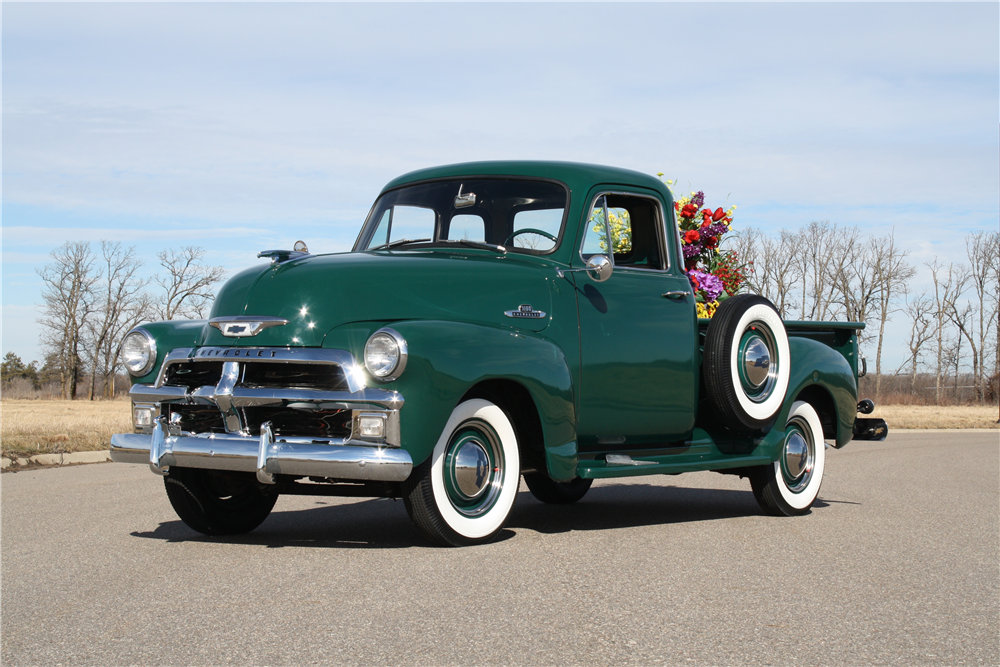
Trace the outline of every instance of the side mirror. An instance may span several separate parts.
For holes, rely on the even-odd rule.
[[[600,283],[605,281],[611,277],[613,270],[613,265],[609,258],[603,255],[594,255],[587,261],[587,273],[594,281]]]

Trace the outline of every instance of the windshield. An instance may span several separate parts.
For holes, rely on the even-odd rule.
[[[556,249],[561,239],[568,196],[566,186],[548,181],[501,178],[469,178],[418,184],[393,190],[380,197],[367,220],[354,250],[361,251],[388,247],[453,246],[478,247],[536,254],[546,254]]]

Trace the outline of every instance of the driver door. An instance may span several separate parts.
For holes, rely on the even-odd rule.
[[[594,254],[607,254],[610,244],[614,266],[611,277],[598,284],[585,273],[575,273],[581,342],[581,377],[578,431],[580,451],[628,450],[685,440],[691,434],[695,418],[698,375],[697,324],[693,293],[687,278],[677,265],[676,234],[664,214],[662,200],[651,193],[621,192],[619,188],[593,192],[578,262],[582,265]],[[605,228],[605,219],[610,225],[610,243]]]

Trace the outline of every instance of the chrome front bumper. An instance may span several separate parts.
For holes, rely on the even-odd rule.
[[[303,439],[285,438],[275,440],[269,428],[263,428],[259,438],[231,434],[169,435],[162,418],[156,421],[152,434],[115,434],[111,441],[111,457],[114,462],[148,464],[152,471],[160,475],[167,475],[171,466],[256,473],[258,481],[267,484],[275,484],[274,475],[282,474],[351,480],[402,482],[409,476],[413,464],[410,455],[403,449],[372,446],[356,441],[335,441],[319,444]]]
[[[234,471],[253,472],[261,483],[273,484],[275,474],[351,480],[397,482],[407,479],[412,468],[412,458],[402,449],[399,416],[404,400],[398,392],[389,389],[364,386],[363,375],[353,357],[346,351],[304,348],[228,347],[178,348],[167,354],[154,384],[135,384],[130,390],[137,433],[112,435],[110,454],[114,462],[148,464],[155,474],[167,475],[171,466]],[[247,410],[262,407],[302,411],[305,417],[315,410],[351,411],[349,434],[344,437],[315,437],[272,433],[271,422],[248,424]],[[245,367],[260,364],[306,364],[342,370],[344,386],[338,390],[286,387],[244,386],[241,381]],[[167,416],[180,416],[166,408],[167,404],[211,406],[219,410],[226,432],[190,432],[183,430],[183,419],[167,422]],[[221,375],[215,384],[194,387],[165,384],[168,368],[179,365],[196,370],[200,363],[223,361]],[[382,428],[370,433],[361,427],[362,420],[381,420]],[[138,410],[160,416],[139,426]]]

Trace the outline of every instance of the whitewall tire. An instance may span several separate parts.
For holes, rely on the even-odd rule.
[[[513,422],[499,406],[482,399],[472,399],[459,404],[451,414],[429,459],[414,469],[404,486],[404,502],[411,517],[423,534],[435,543],[447,546],[462,546],[489,542],[497,536],[504,526],[516,498],[520,476],[520,466],[517,436]]]
[[[822,424],[814,408],[806,402],[798,401],[792,405],[786,425],[778,460],[771,464],[751,469],[749,475],[754,494],[762,509],[769,514],[777,516],[789,516],[805,514],[809,511],[818,496],[824,474],[826,445],[823,436]]]

